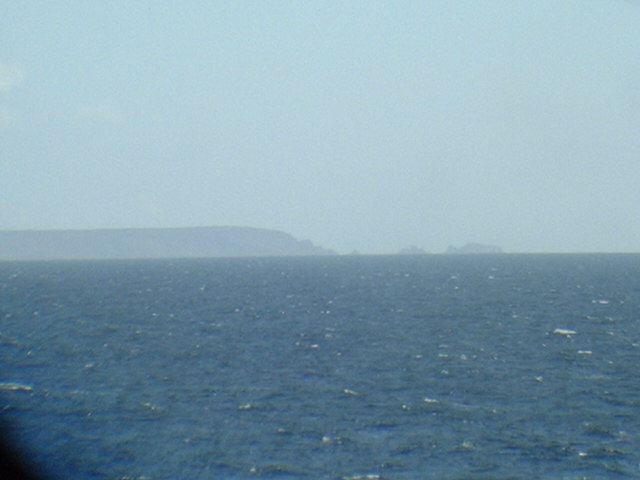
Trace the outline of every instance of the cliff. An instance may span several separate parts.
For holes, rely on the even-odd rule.
[[[309,241],[300,241],[288,234],[280,231],[246,227],[224,227],[203,227],[159,229],[54,230],[30,231],[0,231],[0,260],[106,259],[221,257],[326,255],[336,253],[315,245]]]

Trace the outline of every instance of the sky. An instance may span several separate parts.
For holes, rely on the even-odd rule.
[[[394,253],[413,244],[435,254],[470,241],[498,245],[508,252],[640,252],[640,0],[542,0],[302,1],[55,1],[29,1],[0,5],[0,230],[241,225],[281,230],[339,252]]]

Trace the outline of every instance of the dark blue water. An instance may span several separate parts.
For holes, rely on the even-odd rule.
[[[509,478],[604,479],[640,478],[640,255],[501,255],[495,256],[357,257],[146,261],[0,263],[0,409],[13,427],[13,440],[24,444],[29,458],[56,479],[251,479],[274,478],[344,479],[505,479]]]

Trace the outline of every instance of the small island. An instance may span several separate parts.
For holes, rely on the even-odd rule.
[[[400,255],[426,255],[429,253],[422,248],[414,245],[413,245],[408,247],[407,247],[400,250],[397,254]]]
[[[496,246],[492,245],[488,245],[477,243],[468,243],[463,246],[459,248],[451,245],[447,249],[445,254],[499,254],[504,253],[501,247]]]

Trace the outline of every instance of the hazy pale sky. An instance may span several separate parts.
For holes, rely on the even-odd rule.
[[[500,245],[508,251],[640,251],[640,2],[627,0],[501,1],[183,1],[4,2],[0,9],[0,229],[36,229],[242,225],[282,230],[340,252],[391,253],[413,244],[435,253],[471,241]]]

